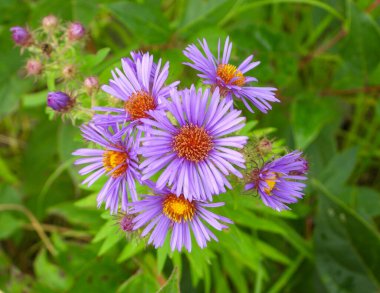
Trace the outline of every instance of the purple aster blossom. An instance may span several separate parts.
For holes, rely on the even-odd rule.
[[[171,95],[172,102],[167,102],[166,107],[177,122],[175,126],[162,112],[150,112],[152,119],[142,119],[144,124],[150,126],[145,129],[148,135],[140,140],[144,142],[137,152],[145,157],[145,161],[139,165],[143,173],[143,180],[151,177],[158,172],[162,171],[156,183],[159,189],[168,185],[177,196],[183,194],[186,199],[212,200],[212,196],[226,191],[225,186],[232,188],[226,177],[231,173],[239,177],[243,176],[233,165],[245,168],[243,155],[239,152],[230,148],[242,149],[248,137],[230,135],[244,126],[245,118],[238,115],[242,112],[231,108],[232,102],[220,98],[218,88],[211,95],[209,89],[196,91],[194,87],[179,92],[172,90]]]
[[[226,97],[229,101],[234,97],[241,100],[250,112],[254,112],[248,102],[252,103],[257,108],[262,112],[265,113],[272,108],[269,102],[279,102],[274,93],[277,88],[267,87],[253,87],[248,85],[252,82],[257,82],[256,78],[244,75],[249,71],[257,66],[261,62],[252,62],[253,54],[248,57],[237,67],[229,63],[232,48],[232,44],[227,36],[225,43],[223,52],[221,57],[220,39],[218,43],[218,56],[216,59],[211,52],[205,39],[204,38],[202,43],[199,39],[199,43],[204,53],[201,52],[196,45],[192,44],[187,47],[183,52],[186,57],[190,59],[192,63],[189,62],[183,63],[189,66],[200,72],[199,77],[203,79],[205,84],[209,84],[213,87],[219,87],[221,95]]]
[[[92,148],[79,149],[73,153],[73,155],[86,157],[76,160],[75,165],[87,164],[87,166],[78,171],[82,175],[92,174],[85,179],[82,184],[92,185],[98,179],[105,174],[109,179],[99,193],[97,200],[99,208],[104,201],[107,209],[110,209],[111,213],[116,213],[118,210],[118,205],[121,197],[121,209],[126,212],[129,195],[133,201],[138,200],[136,189],[135,180],[140,181],[140,175],[138,169],[138,160],[136,151],[137,147],[130,132],[127,132],[125,136],[121,137],[117,140],[114,139],[114,134],[120,131],[120,127],[116,124],[107,128],[98,127],[92,124],[81,126],[82,135],[86,140],[91,141],[103,149],[90,149]]]
[[[133,60],[128,58],[123,58],[121,61],[124,73],[117,68],[112,73],[113,77],[110,81],[109,85],[105,85],[101,88],[109,94],[125,102],[122,108],[100,107],[93,108],[96,110],[106,112],[114,112],[116,115],[104,114],[99,114],[94,116],[94,122],[99,125],[107,125],[114,123],[121,123],[130,122],[126,128],[134,126],[141,123],[141,118],[147,118],[149,110],[163,110],[163,105],[161,102],[167,98],[171,89],[172,89],[180,82],[175,82],[167,86],[164,85],[168,75],[169,63],[167,62],[161,69],[161,58],[157,64],[153,63],[153,56],[148,53],[141,55],[141,53],[131,53]]]
[[[74,105],[76,101],[72,98],[66,93],[59,91],[56,92],[49,92],[47,96],[47,106],[58,112],[66,112],[71,109]]]
[[[67,30],[67,36],[70,41],[77,41],[81,39],[85,36],[86,31],[84,26],[79,22],[71,22]]]
[[[302,152],[298,151],[293,151],[291,153],[267,163],[260,169],[253,170],[251,174],[251,181],[245,186],[245,190],[256,189],[265,205],[279,211],[290,208],[286,204],[294,203],[304,195],[303,190],[306,185],[298,181],[303,181],[307,179],[306,174],[308,170],[308,165],[306,160],[302,156]]]
[[[141,61],[144,54],[140,51],[133,51],[130,53],[131,57],[132,58],[126,57],[127,58],[122,58],[122,62],[125,62],[129,64],[129,65],[135,72],[137,75],[137,69],[136,65],[137,61]],[[157,64],[153,62],[152,64],[151,77],[150,75],[151,80],[153,80],[155,75],[156,67],[157,69]]]
[[[11,27],[10,30],[12,34],[12,38],[16,45],[20,46],[25,47],[29,46],[32,42],[32,37],[30,33],[27,28],[22,27],[18,26],[14,26],[16,27]]]
[[[192,246],[191,235],[191,231],[200,247],[203,248],[207,246],[207,242],[212,239],[218,241],[215,235],[208,227],[208,225],[219,231],[228,228],[225,224],[232,224],[233,222],[229,219],[209,211],[208,208],[220,207],[225,204],[221,202],[217,203],[208,203],[196,200],[190,201],[186,199],[182,195],[178,197],[170,192],[167,188],[159,194],[152,196],[145,195],[142,200],[129,204],[131,207],[128,214],[137,214],[133,220],[135,230],[145,226],[141,236],[143,237],[151,232],[148,243],[153,244],[155,248],[161,247],[164,243],[169,230],[172,230],[170,243],[171,249],[181,251],[184,246],[190,253]]]

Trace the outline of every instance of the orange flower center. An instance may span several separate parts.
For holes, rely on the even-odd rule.
[[[163,202],[163,214],[173,221],[179,223],[183,221],[188,221],[192,220],[196,210],[195,204],[185,199],[183,195],[177,196],[173,194],[168,194]]]
[[[279,176],[274,172],[270,172],[269,175],[269,176],[265,181],[269,187],[264,189],[265,193],[267,193],[267,195],[272,195],[271,193],[274,188],[276,184],[276,181]]]
[[[217,73],[218,77],[222,79],[226,84],[237,85],[235,86],[240,86],[244,85],[245,81],[245,78],[242,72],[236,68],[236,66],[229,64],[219,64],[217,68]]]
[[[204,160],[207,156],[210,151],[213,147],[212,139],[205,129],[191,124],[189,124],[182,127],[179,132],[174,138],[173,143],[173,148],[177,153],[178,157],[183,157],[188,160],[194,162],[198,162]]]
[[[127,161],[129,157],[127,153],[125,152],[110,150],[106,150],[106,151],[103,155],[103,164],[107,172],[112,171],[112,172],[111,176],[115,178],[119,177],[125,173],[128,167],[128,165]]]
[[[138,91],[140,92],[133,93],[125,103],[125,108],[126,112],[128,112],[132,119],[133,120],[144,118],[148,117],[147,111],[155,109],[157,105],[156,104],[153,97],[148,93],[144,91]]]

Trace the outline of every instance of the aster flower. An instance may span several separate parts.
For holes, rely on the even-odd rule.
[[[306,185],[300,182],[307,179],[306,174],[308,170],[308,163],[302,156],[302,152],[294,151],[271,162],[267,163],[260,169],[254,169],[251,174],[250,182],[245,187],[246,190],[256,189],[265,205],[279,211],[290,208],[285,204],[295,203],[298,199],[303,197],[303,190]]]
[[[130,122],[129,127],[132,127],[140,123],[141,119],[148,117],[148,110],[161,110],[162,106],[161,101],[167,98],[171,89],[175,87],[179,82],[175,82],[168,86],[164,85],[168,75],[169,62],[161,68],[161,58],[156,65],[153,62],[153,56],[146,52],[142,57],[140,53],[131,52],[132,59],[126,58],[121,59],[124,73],[117,68],[115,69],[116,73],[112,72],[113,77],[110,81],[110,85],[105,85],[101,88],[106,92],[124,102],[123,108],[100,107],[93,108],[96,110],[116,113],[116,115],[95,115],[94,122],[97,124],[107,125],[111,123],[120,122],[118,123]]]
[[[212,54],[205,39],[204,38],[202,43],[199,39],[199,43],[204,53],[201,52],[196,45],[192,44],[187,47],[183,52],[186,57],[190,59],[192,63],[189,62],[183,63],[189,66],[200,72],[199,77],[203,79],[205,84],[209,84],[213,87],[219,87],[221,95],[226,97],[229,100],[234,97],[242,101],[249,111],[254,112],[248,102],[251,103],[263,113],[265,113],[272,108],[269,102],[279,102],[274,93],[277,88],[267,87],[253,87],[248,85],[252,82],[257,82],[256,78],[244,75],[249,71],[257,66],[261,62],[252,62],[253,54],[248,57],[237,67],[229,63],[232,48],[232,44],[227,36],[222,56],[221,57],[220,39],[218,43],[218,56],[216,59]]]
[[[78,172],[82,175],[92,174],[81,183],[91,185],[98,179],[105,174],[109,179],[99,193],[97,200],[99,206],[104,202],[107,209],[110,209],[111,213],[116,213],[118,210],[118,205],[121,197],[121,210],[127,210],[128,196],[135,202],[138,198],[136,191],[135,180],[140,180],[140,175],[138,169],[138,160],[136,150],[137,147],[130,133],[126,133],[125,137],[121,137],[117,140],[114,139],[114,134],[121,131],[119,125],[114,125],[109,128],[104,128],[98,127],[92,124],[81,126],[83,137],[101,147],[103,149],[90,149],[92,148],[79,149],[73,153],[73,155],[86,157],[76,160],[75,165],[89,164]]]
[[[197,91],[193,88],[179,92],[174,89],[171,93],[172,102],[167,102],[166,107],[177,122],[177,126],[171,123],[167,117],[160,112],[150,112],[151,119],[142,119],[144,124],[150,126],[146,128],[147,136],[141,139],[144,143],[138,150],[146,159],[140,166],[144,180],[163,170],[156,183],[159,189],[167,185],[171,187],[171,191],[177,195],[183,194],[186,199],[212,200],[212,196],[226,191],[225,186],[232,188],[226,177],[230,172],[239,177],[243,176],[233,165],[245,168],[243,155],[230,147],[241,149],[247,141],[247,137],[230,135],[244,126],[245,118],[239,116],[241,112],[231,108],[232,101],[221,100],[217,88],[211,96],[209,89]]]
[[[146,196],[141,200],[130,204],[131,208],[128,213],[133,214],[137,214],[133,220],[135,230],[140,228],[146,226],[142,232],[142,238],[152,231],[148,243],[153,244],[156,249],[163,245],[169,230],[172,230],[170,243],[171,249],[181,251],[184,246],[190,253],[192,245],[190,229],[194,235],[196,241],[201,248],[206,247],[211,238],[217,241],[217,239],[213,232],[209,229],[205,223],[219,231],[228,227],[224,224],[232,224],[232,221],[226,218],[209,211],[208,208],[220,207],[225,203],[207,203],[195,200],[191,201],[187,200],[183,195],[179,196],[172,194],[166,189],[158,195],[150,196]]]

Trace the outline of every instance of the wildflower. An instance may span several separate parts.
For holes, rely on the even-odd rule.
[[[90,94],[97,91],[99,88],[99,83],[98,78],[94,76],[89,76],[91,77],[87,77],[84,81],[84,86],[89,94]]]
[[[248,85],[252,82],[257,82],[256,78],[244,75],[249,71],[258,65],[261,62],[252,62],[253,55],[249,56],[237,67],[229,63],[232,48],[232,44],[227,36],[222,56],[220,49],[220,39],[218,43],[218,56],[216,59],[212,54],[205,39],[203,39],[203,42],[199,41],[200,45],[204,52],[204,54],[193,44],[189,45],[183,52],[186,57],[190,59],[193,63],[188,62],[184,63],[189,66],[200,72],[199,77],[204,79],[204,83],[212,86],[212,88],[219,87],[221,95],[226,97],[227,100],[231,100],[233,96],[237,99],[242,101],[249,111],[254,112],[248,102],[250,102],[262,112],[265,113],[271,108],[270,102],[279,102],[274,93],[276,89],[271,87],[252,87]]]
[[[142,57],[132,55],[135,61],[126,58],[122,59],[123,73],[119,69],[115,69],[116,73],[112,72],[113,77],[110,81],[110,85],[105,85],[101,88],[106,92],[124,102],[123,108],[97,107],[93,109],[100,111],[107,111],[116,113],[116,115],[96,115],[94,118],[95,123],[105,125],[117,122],[122,123],[126,122],[131,122],[130,127],[140,123],[141,119],[149,116],[148,111],[153,110],[160,110],[164,108],[160,101],[167,99],[170,90],[176,86],[178,82],[173,83],[168,86],[164,86],[168,73],[169,64],[167,62],[161,70],[161,58],[156,66],[153,62],[153,56],[146,52]]]
[[[110,209],[111,213],[116,213],[118,210],[118,205],[121,197],[121,209],[126,212],[129,195],[134,202],[138,199],[136,189],[135,180],[140,180],[140,175],[138,171],[138,160],[136,152],[137,147],[129,133],[117,140],[113,139],[114,133],[120,131],[120,127],[116,124],[109,128],[104,128],[98,127],[92,124],[81,126],[82,135],[86,140],[91,141],[103,149],[96,149],[86,148],[75,151],[73,155],[86,157],[76,160],[75,165],[89,164],[80,170],[78,174],[85,175],[92,173],[81,183],[91,185],[103,175],[107,176],[108,180],[99,193],[97,200],[99,206],[104,202],[107,209]]]
[[[179,195],[183,194],[186,199],[211,200],[213,195],[226,191],[225,186],[232,188],[226,177],[230,172],[239,177],[243,177],[233,164],[245,169],[243,154],[229,147],[241,149],[247,141],[247,137],[230,135],[244,126],[245,118],[239,116],[241,111],[231,109],[232,101],[220,100],[218,89],[211,95],[208,89],[203,92],[192,87],[191,89],[178,92],[174,89],[171,93],[172,102],[167,102],[166,106],[179,125],[173,125],[166,116],[159,112],[150,112],[151,119],[141,119],[144,124],[150,126],[146,128],[147,136],[141,139],[143,146],[139,148],[139,153],[147,159],[140,165],[144,180],[163,170],[157,181],[157,188],[162,188],[168,184],[171,188],[172,193]]]
[[[12,34],[12,38],[16,45],[24,47],[26,47],[32,44],[33,40],[32,41],[32,36],[28,30],[28,29],[23,27],[17,26],[13,27],[10,30]]]
[[[77,41],[82,39],[85,35],[86,31],[83,25],[79,22],[71,22],[67,30],[67,36],[70,41]]]
[[[307,161],[302,157],[302,153],[298,151],[293,151],[293,152],[265,164],[262,168],[253,170],[251,174],[250,182],[245,186],[245,190],[256,189],[265,205],[279,211],[290,208],[285,204],[296,203],[297,199],[303,197],[303,190],[306,184],[299,182],[307,179],[306,175],[307,171]]]
[[[66,112],[70,110],[74,105],[75,103],[75,99],[71,98],[68,94],[60,91],[55,91],[57,92],[49,92],[47,96],[47,106],[58,112]]]
[[[26,71],[29,76],[36,76],[41,74],[43,69],[43,65],[42,64],[39,60],[33,59],[29,59],[26,64],[25,69],[26,67]]]
[[[49,31],[53,31],[57,26],[59,21],[58,22],[58,18],[54,15],[47,15],[49,16],[45,16],[42,20],[42,25],[45,30],[49,32]]]
[[[208,208],[220,207],[225,203],[207,203],[195,200],[191,201],[187,200],[183,195],[177,196],[171,193],[166,189],[159,194],[152,196],[146,196],[141,200],[130,204],[131,208],[128,213],[135,214],[139,214],[133,219],[134,231],[146,225],[140,236],[144,237],[152,231],[148,243],[153,244],[156,249],[163,245],[169,230],[171,230],[171,242],[170,240],[171,249],[181,251],[183,246],[190,252],[192,247],[192,243],[190,231],[191,229],[196,241],[201,248],[206,247],[211,238],[217,241],[216,235],[204,224],[206,223],[219,231],[228,228],[225,224],[232,224],[232,221],[224,217],[209,211]]]

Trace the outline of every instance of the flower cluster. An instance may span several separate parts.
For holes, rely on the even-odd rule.
[[[12,38],[15,45],[21,47],[21,53],[26,53],[28,58],[26,62],[24,70],[27,76],[31,76],[38,80],[48,80],[49,92],[47,96],[47,105],[52,113],[60,115],[71,115],[71,118],[76,118],[73,110],[77,110],[78,102],[77,97],[83,93],[93,97],[99,89],[99,82],[97,78],[93,76],[84,78],[81,69],[82,64],[78,59],[78,55],[83,55],[83,52],[77,52],[83,49],[86,36],[86,28],[79,22],[61,23],[60,19],[53,15],[47,15],[41,21],[41,25],[34,30],[24,27],[17,26],[10,29]],[[55,86],[63,83],[64,87],[57,91]]]
[[[287,204],[292,203],[303,196],[304,181],[307,170],[307,162],[298,150],[248,171],[248,177],[241,173],[248,166],[243,151],[249,138],[238,134],[245,124],[246,119],[235,103],[240,101],[253,113],[252,105],[265,114],[271,109],[271,102],[279,102],[275,95],[276,88],[251,86],[251,82],[258,82],[255,78],[246,74],[260,63],[252,61],[254,56],[249,56],[237,67],[230,63],[232,44],[227,37],[222,53],[219,44],[217,58],[212,53],[204,39],[200,44],[201,50],[195,45],[188,46],[183,54],[191,60],[185,64],[199,71],[206,88],[197,88],[193,85],[184,89],[179,89],[179,82],[168,83],[169,64],[154,60],[150,53],[132,52],[130,57],[121,59],[122,70],[116,68],[108,85],[102,87],[103,91],[120,101],[119,107],[94,107],[97,113],[89,123],[81,127],[83,137],[94,144],[94,148],[79,149],[72,154],[80,157],[75,164],[85,165],[78,173],[88,176],[83,183],[91,185],[101,177],[108,177],[98,196],[98,205],[104,205],[112,214],[123,213],[121,226],[124,231],[140,231],[142,237],[150,234],[148,242],[153,244],[156,248],[162,246],[168,233],[172,250],[191,249],[193,235],[198,245],[203,249],[211,239],[218,240],[211,229],[224,230],[232,221],[209,210],[221,206],[223,202],[213,202],[216,196],[233,188],[230,174],[242,179],[249,178],[245,189],[257,191],[265,205],[277,210],[288,209]],[[261,141],[259,154],[271,152],[271,140]],[[146,185],[152,190],[152,194],[138,195],[137,185]],[[59,102],[51,104],[59,108]],[[65,97],[61,95],[60,100],[64,101]]]

